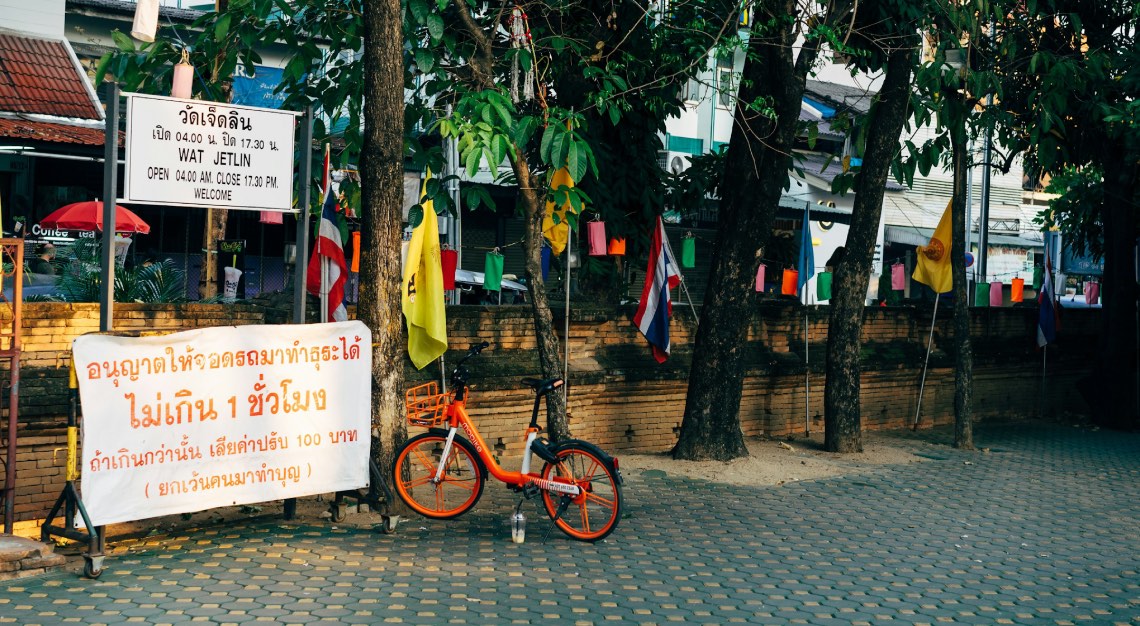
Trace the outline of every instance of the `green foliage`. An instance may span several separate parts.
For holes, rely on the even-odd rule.
[[[1078,254],[1090,253],[1097,258],[1102,257],[1104,246],[1104,229],[1100,218],[1101,208],[1104,201],[1103,173],[1096,167],[1080,168],[1066,168],[1052,177],[1046,189],[1046,193],[1057,194],[1056,198],[1050,201],[1050,211],[1044,212],[1033,221],[1045,230],[1059,229],[1066,234],[1066,245]]]
[[[176,267],[171,260],[165,259],[159,262],[127,268],[120,263],[116,264],[115,272],[114,301],[119,302],[166,303],[185,301],[186,278],[184,272]],[[79,239],[74,244],[59,281],[59,290],[66,302],[99,302],[102,277],[100,265],[101,242],[89,239]]]
[[[1137,117],[1140,88],[1140,55],[1136,38],[1140,23],[1140,12],[1131,0],[1112,0],[1096,3],[1069,3],[1056,0],[1037,0],[1013,11],[1009,19],[999,22],[1002,37],[995,50],[1006,118],[1000,132],[1001,143],[1012,152],[1024,152],[1026,161],[1034,165],[1034,174],[1053,176],[1047,191],[1063,195],[1051,203],[1052,214],[1039,221],[1043,227],[1058,227],[1077,249],[1099,254],[1104,233],[1101,218],[1105,194],[1103,174],[1112,164],[1106,158],[1133,163],[1140,159],[1140,126]]]

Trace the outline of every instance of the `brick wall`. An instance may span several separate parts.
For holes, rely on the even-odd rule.
[[[633,309],[574,308],[570,319],[570,408],[572,433],[614,451],[661,452],[673,446],[682,419],[695,322],[690,312],[678,306],[672,323],[673,357],[657,365],[631,321]],[[1066,310],[1061,340],[1048,351],[1047,385],[1042,390],[1042,354],[1034,346],[1036,310],[1032,308],[972,309],[971,320],[974,354],[974,405],[977,419],[1087,411],[1074,384],[1088,374],[1098,341],[1099,310]],[[97,304],[25,304],[21,385],[17,512],[19,520],[43,518],[62,487],[67,407],[67,362],[72,339],[99,329]],[[740,414],[744,434],[780,436],[805,432],[805,372],[810,380],[812,431],[822,431],[827,306],[806,308],[810,351],[805,365],[804,340],[805,308],[793,302],[775,299],[763,302],[740,342],[746,372]],[[508,467],[517,467],[522,431],[530,417],[534,397],[517,380],[538,374],[537,348],[528,306],[486,307],[449,307],[449,365],[471,344],[486,339],[493,347],[471,363],[473,392],[469,408],[488,444],[498,450]],[[866,430],[909,426],[914,417],[931,311],[908,308],[867,308],[863,334],[862,420]],[[282,317],[255,306],[116,304],[116,331],[173,330],[195,327],[262,323]],[[938,316],[922,408],[922,426],[953,423],[953,344],[951,312],[945,306]],[[409,384],[440,376],[436,364],[417,371],[404,359]],[[560,335],[566,318],[555,310],[555,326]]]
[[[61,492],[65,480],[66,430],[68,407],[68,368],[72,340],[84,334],[99,331],[99,305],[92,303],[25,303],[23,307],[19,406],[16,496],[14,503],[16,520],[23,522],[44,518]],[[173,331],[206,326],[239,325],[264,323],[264,309],[251,306],[186,304],[160,305],[116,303],[114,310],[114,330],[127,333],[150,331]],[[1,363],[4,408],[0,433],[6,447],[8,418],[7,409],[9,375],[7,363]],[[0,307],[0,324],[11,324],[10,308]],[[35,525],[30,523],[17,523],[17,531],[22,533]],[[0,460],[7,453],[0,449]],[[0,470],[0,485],[5,473]]]

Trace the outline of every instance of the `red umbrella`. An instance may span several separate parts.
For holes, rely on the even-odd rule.
[[[56,210],[40,221],[42,227],[62,230],[103,231],[103,205],[99,200],[73,203]],[[133,212],[124,207],[116,205],[116,225],[115,232],[124,232],[146,234],[150,233],[150,226]]]

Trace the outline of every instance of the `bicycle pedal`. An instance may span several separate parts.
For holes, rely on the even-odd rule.
[[[527,483],[520,489],[523,495],[527,500],[537,497],[542,491],[533,483]]]

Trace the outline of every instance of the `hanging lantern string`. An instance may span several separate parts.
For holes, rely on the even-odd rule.
[[[189,64],[189,53],[188,55],[189,46],[181,36],[178,31],[169,14],[166,14],[168,25],[171,31],[175,36],[182,48],[182,61]],[[212,100],[216,99],[210,85],[201,75],[197,67],[192,65],[194,74],[202,85],[203,89]]]
[[[465,248],[481,251],[496,252],[504,249],[523,244],[525,240],[521,239],[516,241],[498,246],[492,246],[488,247],[484,246],[465,246]]]

